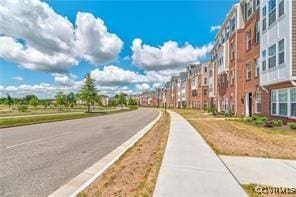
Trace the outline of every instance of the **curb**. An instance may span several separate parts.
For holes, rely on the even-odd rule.
[[[102,174],[112,165],[130,148],[148,132],[158,121],[161,117],[163,113],[159,111],[159,115],[151,122],[147,125],[141,130],[122,144],[115,149],[97,162],[74,178],[64,185],[49,195],[49,197],[66,197],[64,196],[74,197],[86,188],[96,179]]]

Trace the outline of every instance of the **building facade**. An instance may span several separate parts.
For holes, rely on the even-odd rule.
[[[262,31],[260,43],[260,56],[261,72],[260,85],[265,89],[268,94],[268,102],[264,101],[263,110],[262,108],[263,113],[273,116],[291,119],[295,119],[296,117],[296,59],[296,2],[291,0],[262,0],[260,6],[260,22]]]

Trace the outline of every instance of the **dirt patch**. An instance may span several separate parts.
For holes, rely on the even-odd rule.
[[[210,146],[214,149],[217,154],[231,155],[248,156],[271,158],[296,159],[296,131],[290,131],[267,128],[262,128],[239,121],[227,120],[220,118],[214,118],[196,110],[175,110],[188,120],[206,140]]]
[[[162,118],[158,122],[144,137],[125,153],[121,158],[96,180],[85,190],[78,196],[102,196],[106,197],[113,196],[152,196],[165,149],[169,131],[170,119],[169,114],[164,114]]]

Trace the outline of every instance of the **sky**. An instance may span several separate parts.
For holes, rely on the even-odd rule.
[[[176,75],[190,63],[207,61],[215,36],[227,13],[236,1],[230,0],[163,1],[135,1],[119,0],[115,1],[93,0],[0,0],[0,97],[8,93],[15,97],[22,97],[28,94],[34,94],[41,98],[53,98],[58,91],[71,92],[77,92],[83,83],[84,76],[89,73],[95,81],[100,94],[111,95],[121,92],[132,94],[161,87],[165,81],[169,80],[171,76]]]

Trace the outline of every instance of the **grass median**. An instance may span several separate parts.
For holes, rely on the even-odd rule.
[[[169,114],[164,114],[163,116],[150,131],[149,131],[114,164],[98,178],[85,190],[78,195],[79,197],[96,196],[127,196],[131,197],[136,196],[152,196],[163,157],[167,141],[169,130],[170,119]]]
[[[223,118],[217,118],[213,116],[194,109],[175,109],[174,111],[181,115],[191,123],[213,149],[217,154],[260,157],[269,158],[296,159],[296,132],[284,130],[259,127],[239,121],[226,120]]]
[[[14,127],[17,126],[29,125],[33,124],[51,122],[67,120],[82,118],[92,117],[97,116],[111,114],[128,111],[130,111],[130,109],[126,109],[122,110],[115,110],[105,111],[95,112],[85,113],[87,112],[75,113],[59,114],[41,115],[31,116],[25,117],[27,116],[11,118],[13,117],[4,118],[0,118],[0,128]]]

